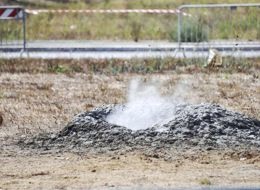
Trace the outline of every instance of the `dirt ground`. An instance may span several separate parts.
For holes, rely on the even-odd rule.
[[[92,189],[113,188],[120,187],[120,189],[129,187],[134,188],[142,188],[196,187],[203,185],[219,186],[220,185],[229,186],[260,187],[260,158],[257,160],[242,158],[239,160],[226,160],[223,156],[212,154],[201,159],[193,161],[184,159],[169,162],[159,159],[146,157],[142,155],[124,155],[116,157],[112,156],[81,156],[73,154],[64,154],[62,155],[48,155],[24,157],[25,156],[7,157],[0,156],[1,163],[0,186],[3,189]]]
[[[144,155],[140,152],[134,152],[124,155],[102,155],[63,153],[65,154],[25,154],[20,150],[8,145],[23,136],[33,136],[41,132],[56,132],[62,129],[72,118],[77,113],[91,109],[102,104],[121,103],[126,100],[127,88],[130,80],[140,78],[144,81],[155,81],[160,88],[162,94],[169,95],[173,94],[188,103],[199,103],[204,102],[220,104],[226,108],[260,119],[260,80],[258,75],[238,73],[234,74],[218,73],[175,74],[177,73],[143,75],[131,74],[122,74],[113,76],[89,74],[58,74],[0,73],[0,111],[3,117],[3,122],[0,126],[0,189],[89,189],[141,187],[153,188],[162,187],[186,187],[206,185],[219,186],[239,186],[260,187],[260,153],[240,154],[233,156],[228,155],[226,151],[220,152],[205,152],[198,155],[192,150],[187,154],[170,161],[159,158],[153,158]]]

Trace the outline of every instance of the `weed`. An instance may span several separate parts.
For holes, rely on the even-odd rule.
[[[79,72],[83,72],[83,69],[80,65],[76,64],[72,64],[70,67],[70,69],[74,72],[78,73]]]
[[[172,71],[180,73],[187,73],[198,72],[215,73],[220,72],[229,74],[237,72],[255,74],[260,68],[260,63],[259,59],[240,59],[229,57],[224,57],[222,66],[216,69],[208,68],[204,67],[205,59],[196,58],[188,59],[180,59],[168,57],[162,58],[158,57],[156,58],[136,58],[124,60],[125,59],[103,59],[99,60],[93,59],[83,59],[79,60],[67,59],[57,59],[53,60],[43,59],[0,59],[0,72],[6,72],[13,73],[17,72],[28,73],[64,73],[69,74],[82,72],[91,74],[95,73],[106,74],[110,74],[115,75],[121,73],[159,73],[167,71]]]
[[[56,64],[52,65],[54,64],[48,64],[48,70],[49,72],[62,73],[68,73],[70,70],[67,66],[63,65]]]
[[[204,178],[199,181],[200,185],[212,185],[212,182],[208,179],[206,178]]]
[[[132,39],[136,42],[138,42],[139,38],[140,38],[141,24],[141,23],[134,21],[133,21],[131,25],[131,35]]]

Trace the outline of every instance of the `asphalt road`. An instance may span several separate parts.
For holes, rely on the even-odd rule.
[[[164,41],[143,41],[139,42],[125,41],[76,41],[68,40],[64,41],[49,40],[45,41],[34,41],[28,42],[26,51],[21,50],[22,45],[17,45],[17,42],[8,42],[8,44],[0,44],[0,58],[13,58],[18,57],[43,58],[123,58],[146,57],[188,57],[192,58],[201,57],[208,57],[208,50],[211,48],[219,50],[224,56],[247,57],[260,57],[260,41],[253,41],[249,42],[245,41],[215,41],[208,43],[183,43],[180,50],[178,44],[179,43]]]

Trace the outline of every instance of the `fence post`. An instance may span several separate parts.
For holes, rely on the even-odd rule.
[[[24,9],[23,9],[22,13],[23,11],[23,51],[26,51],[26,43],[27,45],[26,40],[26,13]]]
[[[178,47],[179,51],[181,47],[181,42],[182,38],[181,40],[182,25],[182,6],[181,6],[177,9],[179,10],[178,15]]]

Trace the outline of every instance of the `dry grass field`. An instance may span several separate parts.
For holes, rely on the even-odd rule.
[[[230,154],[226,151],[220,152],[204,152],[199,155],[191,150],[187,154],[170,161],[159,158],[152,158],[139,152],[131,152],[125,155],[101,155],[64,153],[60,154],[35,154],[21,151],[17,146],[10,145],[22,136],[34,136],[41,132],[56,132],[60,130],[71,120],[74,115],[103,104],[120,103],[125,102],[129,82],[133,79],[139,78],[144,81],[156,80],[160,86],[160,92],[165,95],[175,94],[187,103],[199,103],[203,102],[220,104],[228,109],[240,112],[258,119],[260,118],[260,87],[259,70],[250,68],[250,72],[212,72],[196,71],[182,72],[170,71],[162,73],[139,74],[135,73],[100,74],[96,73],[82,73],[18,72],[11,73],[6,70],[0,73],[0,111],[4,120],[0,127],[0,189],[90,189],[144,187],[152,188],[163,187],[186,187],[206,185],[223,186],[260,186],[260,154],[256,152],[243,152],[235,154]]]

